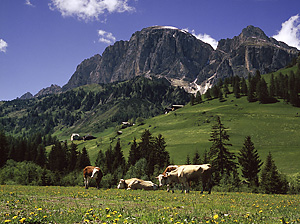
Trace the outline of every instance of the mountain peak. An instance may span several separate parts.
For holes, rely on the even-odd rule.
[[[263,39],[265,40],[269,40],[269,38],[267,36],[260,28],[252,26],[253,25],[250,25],[248,26],[242,30],[241,35],[240,33],[240,37],[242,37],[242,39],[255,38]]]

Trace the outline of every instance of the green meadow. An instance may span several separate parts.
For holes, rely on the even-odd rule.
[[[89,153],[92,163],[94,162],[100,149],[104,151],[108,148],[110,144],[114,147],[118,138],[120,139],[122,148],[125,158],[127,158],[130,146],[135,137],[138,142],[144,129],[149,129],[153,136],[160,134],[164,137],[167,145],[166,149],[170,154],[171,162],[175,164],[184,164],[188,154],[191,158],[197,150],[201,154],[210,149],[211,143],[209,140],[212,127],[215,123],[215,116],[220,116],[222,122],[228,130],[231,146],[228,148],[237,155],[237,154],[242,147],[246,136],[250,135],[255,146],[263,162],[270,150],[279,170],[284,173],[290,175],[300,172],[300,165],[299,161],[300,155],[300,109],[292,106],[282,101],[277,103],[271,104],[249,103],[245,96],[237,99],[232,94],[227,97],[224,103],[218,100],[204,101],[204,103],[193,106],[189,105],[168,114],[164,114],[145,120],[143,125],[135,125],[122,130],[121,136],[116,134],[117,129],[109,129],[102,133],[97,134],[97,139],[90,141],[75,141],[79,148],[86,147]]]
[[[0,188],[0,222],[3,223],[299,223],[300,221],[300,195],[273,195],[242,193],[227,193],[213,192],[210,196],[206,193],[202,194],[198,191],[193,191],[189,194],[183,194],[177,191],[173,194],[164,190],[150,191],[137,190],[132,191],[113,189],[100,189],[90,188],[86,190],[82,187],[61,187],[53,186],[49,187],[25,186],[14,186],[2,185]]]

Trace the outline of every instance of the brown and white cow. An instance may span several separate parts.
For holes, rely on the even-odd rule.
[[[103,176],[103,174],[100,168],[99,167],[91,166],[86,166],[83,170],[83,172],[85,188],[88,189],[90,180],[93,179],[95,179],[97,187],[97,189],[99,189],[99,185],[101,180]]]
[[[181,165],[177,166],[179,165],[169,165],[164,171],[164,172],[156,177],[158,179],[159,183],[159,187],[166,185],[167,185],[167,191],[169,192],[170,187],[169,184],[166,183],[166,179],[163,177],[166,177],[167,173],[172,171],[178,168]]]
[[[180,166],[176,169],[172,171],[167,173],[162,179],[162,181],[160,185],[166,184],[170,184],[171,186],[175,183],[180,183],[182,186],[182,192],[185,190],[186,193],[188,193],[190,189],[190,183],[191,181],[195,181],[201,179],[202,181],[202,189],[201,193],[203,193],[205,187],[208,187],[208,192],[210,195],[211,191],[211,176],[212,172],[210,164],[205,164],[201,165],[182,165]],[[174,192],[174,188],[173,187],[172,192]]]
[[[119,189],[136,190],[136,189],[151,190],[157,190],[158,188],[157,184],[154,184],[154,183],[150,181],[146,181],[136,178],[133,178],[129,179],[125,179],[127,180],[121,179],[117,187]]]

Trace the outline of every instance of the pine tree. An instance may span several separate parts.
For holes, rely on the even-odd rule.
[[[170,158],[169,153],[170,152],[166,151],[166,142],[162,135],[160,133],[155,139],[155,151],[154,158],[152,158],[155,162],[159,169],[162,169],[166,167],[170,162]]]
[[[257,84],[256,91],[258,100],[262,103],[268,103],[270,98],[269,96],[267,84],[263,78],[261,78],[261,80],[257,82]]]
[[[209,161],[209,156],[207,151],[206,148],[203,154],[202,164],[203,163],[204,164],[208,164],[210,160]]]
[[[0,168],[5,164],[8,156],[8,149],[9,151],[7,139],[3,131],[0,130]]]
[[[77,161],[78,159],[78,154],[79,154],[77,149],[77,145],[72,142],[70,146],[68,157],[68,170],[71,171],[75,170]]]
[[[248,90],[245,78],[243,76],[241,83],[241,92],[243,95],[247,95],[248,91]]]
[[[248,76],[248,86],[249,84],[248,89],[247,98],[248,102],[255,102],[256,100],[255,94],[256,88],[256,84],[255,80],[251,75],[250,73]]]
[[[95,163],[95,166],[100,167],[101,170],[103,170],[105,158],[105,156],[102,150],[100,149],[97,156]]]
[[[261,187],[264,193],[271,194],[275,194],[286,193],[288,189],[288,183],[285,177],[281,175],[277,169],[277,168],[273,159],[270,151],[266,159],[265,165],[262,170],[261,179]]]
[[[91,165],[90,159],[87,151],[85,147],[84,146],[81,153],[79,153],[78,158],[76,165],[76,166],[78,169],[82,169],[87,166]]]
[[[276,92],[277,92],[276,89],[275,80],[274,79],[274,75],[272,72],[271,76],[269,89],[269,93],[270,97],[274,97]]]
[[[50,170],[55,171],[63,172],[66,171],[66,166],[67,162],[66,153],[65,147],[62,147],[61,143],[58,140],[52,147],[52,148],[49,154],[49,159],[48,165]]]
[[[262,163],[260,159],[257,151],[255,148],[250,136],[247,136],[244,141],[244,145],[240,151],[238,157],[239,164],[241,165],[242,171],[242,176],[248,181],[249,181],[252,186],[254,186],[258,187],[259,183],[258,178],[258,173],[260,172],[260,168],[262,165]]]
[[[185,164],[188,165],[192,164],[191,163],[189,154],[187,154],[186,160]]]
[[[211,100],[212,99],[211,94],[211,89],[207,89],[206,94],[205,92],[205,97],[207,100]]]
[[[111,173],[111,174],[113,173],[112,166],[112,162],[110,162],[114,160],[112,148],[111,144],[108,149],[105,152],[105,158],[103,166],[103,173],[106,174]]]
[[[150,131],[146,129],[142,134],[141,137],[141,141],[138,146],[139,150],[143,156],[147,161],[147,168],[146,173],[148,176],[150,178],[154,171],[154,169],[155,161],[152,160],[154,152],[154,146],[155,146],[154,142],[154,138],[150,132]]]
[[[240,89],[240,84],[237,80],[234,84],[233,89],[234,94],[236,98],[240,98],[241,97],[240,94],[241,90]]]
[[[195,102],[198,104],[202,103],[202,97],[200,91],[197,91],[196,95]]]
[[[196,151],[192,160],[192,164],[197,165],[203,164],[202,163],[200,156],[200,153],[199,155],[198,151]]]
[[[225,128],[221,121],[219,116],[217,116],[217,123],[211,128],[213,129],[209,141],[212,141],[213,143],[211,147],[209,152],[209,156],[210,158],[215,171],[215,176],[214,178],[217,183],[220,181],[222,175],[225,174],[229,175],[234,173],[237,169],[237,165],[235,161],[235,155],[228,150],[227,146],[233,146],[229,143],[225,143],[229,141],[229,136],[227,133],[227,128]]]
[[[45,165],[46,165],[47,158],[46,155],[46,150],[44,146],[45,145],[40,144],[37,149],[37,155],[35,163],[42,167]]]
[[[195,94],[191,94],[190,98],[190,102],[191,106],[194,106],[195,104],[196,99],[194,95]]]
[[[136,138],[134,138],[133,143],[131,145],[128,158],[128,169],[131,166],[135,165],[136,162],[141,158],[142,158],[142,156],[137,145]]]
[[[112,162],[112,171],[115,171],[120,167],[123,172],[124,175],[126,171],[125,163],[126,164],[124,156],[122,151],[121,148],[120,140],[118,140],[114,148],[112,154],[113,152],[113,160],[109,162]]]

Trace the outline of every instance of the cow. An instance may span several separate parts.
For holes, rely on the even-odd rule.
[[[99,189],[99,185],[101,180],[103,176],[103,174],[100,168],[99,167],[91,166],[86,166],[83,170],[83,172],[85,188],[88,189],[90,180],[95,178],[97,189]]]
[[[170,188],[169,184],[166,184],[165,182],[165,178],[163,177],[166,177],[167,173],[172,171],[178,168],[180,166],[176,165],[169,165],[164,171],[164,172],[156,177],[158,179],[159,183],[159,187],[164,186],[162,185],[167,185],[167,192],[169,192]]]
[[[202,181],[202,188],[201,192],[202,194],[205,189],[205,187],[208,187],[208,192],[210,195],[211,191],[211,176],[212,172],[210,164],[205,164],[201,165],[182,165],[180,166],[176,169],[170,172],[166,173],[166,175],[162,177],[162,179],[160,183],[160,187],[161,186],[165,184],[168,184],[172,186],[175,183],[180,183],[182,186],[182,192],[185,190],[186,193],[188,193],[190,189],[190,181],[193,181],[201,179]],[[173,186],[172,192],[174,193],[174,188]]]
[[[153,183],[154,182],[149,181],[145,181],[137,178],[133,178],[129,179],[125,179],[127,180],[122,179],[121,178],[117,187],[119,189],[136,190],[136,189],[151,190],[156,190],[158,189],[158,185]]]

